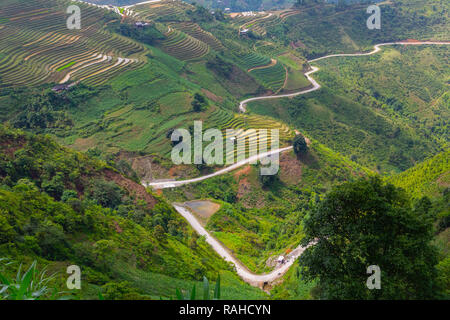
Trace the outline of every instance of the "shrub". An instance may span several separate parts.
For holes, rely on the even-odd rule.
[[[294,139],[293,143],[293,147],[294,151],[297,155],[301,155],[306,153],[308,151],[308,147],[305,138],[301,135],[297,135]]]

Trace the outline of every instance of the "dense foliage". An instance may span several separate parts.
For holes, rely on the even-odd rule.
[[[318,279],[318,296],[327,299],[427,299],[439,297],[437,275],[438,251],[432,244],[434,218],[430,213],[431,203],[426,197],[412,205],[407,195],[401,190],[389,184],[383,184],[377,177],[344,184],[333,189],[304,222],[306,235],[303,244],[314,243],[300,258],[300,264],[304,267],[303,276],[309,280]],[[366,269],[371,265],[378,265],[381,270],[381,289],[369,290],[366,286]]]
[[[140,280],[143,276],[148,277],[155,273],[182,279],[201,280],[203,276],[216,278],[218,271],[230,269],[209,247],[202,238],[195,237],[195,246],[191,240],[193,232],[175,211],[164,201],[149,194],[137,183],[121,175],[103,162],[91,159],[84,155],[59,146],[48,137],[32,135],[0,126],[0,167],[0,256],[20,261],[29,261],[34,258],[58,273],[51,285],[63,292],[65,281],[65,266],[75,263],[82,268],[84,282],[81,292],[76,292],[76,298],[97,298],[94,288],[105,291],[105,298],[148,297],[148,293],[170,296],[170,288],[159,288],[150,282]],[[6,275],[15,271],[11,266],[4,271]],[[133,273],[143,273],[142,277],[135,278]]]

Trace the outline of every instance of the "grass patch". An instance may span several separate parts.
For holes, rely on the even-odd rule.
[[[76,63],[77,62],[74,61],[70,62],[67,64],[57,69],[57,72],[59,72],[65,69],[70,67]]]

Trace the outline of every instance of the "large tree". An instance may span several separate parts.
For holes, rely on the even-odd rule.
[[[370,178],[345,183],[333,189],[317,206],[304,222],[305,233],[304,244],[317,242],[304,252],[299,261],[303,269],[303,277],[307,280],[318,279],[317,295],[324,299],[425,299],[434,298],[439,290],[436,286],[436,265],[438,261],[437,249],[431,244],[433,237],[433,218],[429,212],[432,204],[426,197],[413,205],[404,191],[389,184],[385,184],[378,178]],[[381,288],[369,290],[366,284],[368,278],[367,267],[375,265],[381,269]]]

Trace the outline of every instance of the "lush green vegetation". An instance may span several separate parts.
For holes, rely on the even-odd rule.
[[[171,201],[179,202],[196,199],[210,199],[221,200],[221,207],[208,221],[206,227],[218,239],[223,243],[252,271],[259,272],[271,270],[274,265],[270,260],[281,255],[287,254],[299,244],[303,236],[302,220],[324,193],[333,185],[343,181],[352,180],[354,176],[366,175],[369,171],[335,153],[316,142],[312,142],[308,152],[297,157],[292,151],[281,157],[280,171],[277,176],[267,179],[261,179],[258,166],[248,166],[233,173],[203,181],[194,185],[189,185],[169,191],[164,190],[164,196]]]
[[[326,59],[315,63],[322,69],[313,76],[324,86],[319,91],[295,98],[275,101],[260,101],[249,103],[249,109],[254,112],[281,119],[301,131],[309,134],[335,150],[343,153],[360,163],[382,172],[402,171],[445,149],[448,142],[448,125],[445,120],[448,116],[448,95],[446,89],[446,76],[449,70],[444,61],[448,50],[447,46],[438,47],[396,47],[384,47],[382,52],[368,57],[346,57]],[[391,82],[386,79],[396,79]]]
[[[428,198],[423,198],[413,205],[404,191],[388,184],[384,186],[380,179],[372,178],[344,184],[332,190],[318,205],[305,220],[305,237],[302,242],[306,245],[312,241],[318,241],[315,245],[307,249],[299,259],[300,264],[303,268],[302,275],[306,280],[318,280],[317,296],[326,299],[424,299],[443,298],[443,288],[438,279],[438,271],[436,267],[439,258],[437,248],[431,244],[433,237],[433,217],[430,210],[431,204]],[[376,265],[381,269],[380,288],[371,290],[366,287],[367,269],[371,265]],[[448,274],[441,275],[447,279]]]
[[[381,53],[368,57],[346,58],[336,58],[324,60],[317,63],[322,69],[316,77],[320,83],[351,99],[365,105],[406,126],[413,128],[418,135],[438,145],[445,146],[449,139],[448,125],[445,120],[450,116],[448,105],[450,100],[446,84],[450,67],[445,61],[449,51],[448,45],[430,47],[424,46],[400,46],[384,47]]]
[[[229,270],[229,266],[213,252],[202,238],[191,241],[193,232],[165,201],[150,194],[138,183],[122,175],[109,164],[59,146],[48,137],[31,135],[1,127],[0,196],[0,218],[1,222],[0,255],[28,263],[36,259],[50,271],[59,273],[48,285],[64,292],[65,268],[71,264],[79,264],[83,273],[82,291],[75,293],[75,298],[96,298],[98,291],[104,291],[107,298],[152,298],[151,292],[167,297],[174,296],[169,287],[164,290],[154,281],[145,280],[165,275],[171,279],[201,280],[203,276],[215,279],[220,270]],[[222,290],[224,295],[235,286],[245,286],[232,275]],[[10,275],[18,266],[8,265],[2,274]],[[185,289],[189,282],[177,282]],[[264,297],[256,292],[252,297]],[[143,278],[131,276],[139,273]],[[252,290],[242,288],[251,295]]]
[[[395,185],[401,187],[410,192],[413,197],[432,196],[436,196],[448,189],[450,180],[449,172],[450,168],[449,160],[450,158],[450,150],[446,150],[431,158],[397,175],[388,178],[389,181]]]
[[[53,291],[47,285],[52,279],[53,275],[46,275],[45,269],[38,272],[36,260],[34,261],[29,268],[29,269],[22,273],[22,265],[20,265],[15,276],[10,277],[9,275],[3,274],[0,270],[0,300],[39,300],[45,298],[55,299],[62,294],[54,290]],[[3,268],[3,264],[11,264],[15,262],[11,261],[8,261],[4,258],[0,258],[0,268]],[[62,299],[66,299],[71,297],[66,295]]]
[[[67,30],[63,12],[68,2],[61,0],[4,0],[0,5],[0,120],[5,126],[0,126],[0,255],[18,263],[4,265],[1,271],[3,285],[14,278],[20,291],[0,289],[3,298],[26,297],[51,298],[53,293],[65,291],[65,268],[71,264],[80,264],[83,274],[82,290],[73,293],[73,298],[136,299],[182,298],[204,298],[210,290],[191,290],[207,286],[203,278],[220,279],[221,299],[263,299],[269,297],[262,291],[243,283],[232,270],[172,208],[168,201],[207,199],[220,203],[220,209],[207,219],[206,228],[252,271],[261,272],[272,270],[279,255],[288,255],[302,240],[311,238],[311,222],[328,204],[350,189],[353,200],[339,216],[345,221],[363,203],[391,209],[389,218],[376,206],[377,215],[393,223],[367,226],[389,232],[373,240],[389,242],[393,227],[401,227],[405,241],[388,248],[408,248],[398,254],[389,250],[384,258],[388,276],[398,277],[385,285],[400,292],[397,298],[426,298],[448,291],[449,254],[448,129],[448,47],[384,47],[382,52],[368,57],[327,59],[316,63],[322,70],[313,75],[322,86],[321,90],[291,99],[276,99],[248,103],[246,114],[235,114],[240,100],[248,97],[293,92],[310,85],[303,74],[308,67],[307,59],[328,53],[365,51],[378,42],[410,38],[445,39],[448,28],[448,3],[441,0],[405,0],[382,3],[382,29],[369,31],[365,26],[367,5],[302,1],[291,9],[253,15],[231,15],[178,1],[164,1],[132,7],[138,15],[121,16],[83,3],[83,27],[80,31]],[[295,150],[280,155],[280,171],[275,176],[260,176],[260,165],[244,166],[231,173],[179,188],[161,190],[154,194],[140,185],[140,180],[185,178],[211,173],[218,168],[205,165],[175,166],[170,162],[171,134],[175,128],[193,129],[193,120],[203,120],[203,128],[238,129],[240,138],[247,129],[280,129],[280,146],[293,145]],[[341,279],[344,290],[339,296],[320,269],[305,269],[295,264],[271,290],[271,299],[305,299],[321,297],[355,297],[347,293],[354,288],[359,298],[396,298],[389,291],[383,296],[367,295],[363,289],[365,271],[352,246],[349,258],[352,268],[360,267],[352,277]],[[16,276],[20,261],[28,274],[40,275],[34,260],[40,269],[46,267],[53,276],[45,285],[53,291],[29,286],[29,276]],[[353,180],[379,171],[387,181],[405,189],[406,193],[395,188]],[[258,0],[230,5],[264,7],[275,2]],[[387,258],[402,259],[397,276],[391,270]],[[354,227],[363,230],[370,215],[360,216]],[[425,273],[419,282],[410,276],[420,266]],[[351,191],[354,186],[366,186],[367,195]],[[417,200],[426,195],[431,199],[412,204],[408,196]],[[434,285],[417,292],[427,278]],[[54,87],[57,82],[76,83],[71,87]],[[425,253],[414,258],[408,252],[413,250]],[[422,251],[415,250],[418,240],[422,240]],[[430,239],[439,254],[431,253]],[[354,244],[367,244],[356,236]],[[405,280],[405,287],[397,286],[399,280]],[[370,249],[369,258],[379,253]],[[403,267],[412,260],[411,270]],[[310,283],[301,277],[309,274]],[[272,142],[270,134],[263,142]],[[377,229],[369,234],[378,237]]]
[[[428,1],[424,0],[399,0],[401,1],[384,2],[380,5],[382,16],[382,29],[369,30],[365,24],[370,14],[366,14],[367,3],[355,4],[347,4],[339,0],[340,5],[336,5],[322,1],[305,1],[298,7],[299,12],[286,18],[283,22],[268,29],[268,36],[274,36],[281,39],[285,39],[286,43],[292,43],[295,48],[309,58],[321,56],[330,53],[336,53],[351,52],[367,50],[372,44],[407,39],[444,39],[448,36],[449,6],[448,2],[437,0]]]

